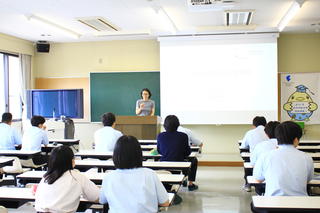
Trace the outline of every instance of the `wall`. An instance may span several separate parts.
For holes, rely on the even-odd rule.
[[[35,56],[35,76],[39,78],[65,77],[89,77],[89,72],[98,71],[129,71],[159,70],[159,46],[157,41],[153,40],[142,40],[138,41],[116,41],[60,44],[52,44],[50,53],[37,53]],[[306,35],[286,34],[281,34],[279,40],[279,72],[287,72],[320,71],[320,61],[316,58],[320,43],[320,36],[317,34]],[[251,129],[250,125],[191,125],[186,127],[191,129],[202,138],[205,144],[203,151],[204,155],[201,160],[234,161],[240,161],[237,143],[237,140],[242,138],[245,131]],[[98,124],[92,124],[85,122],[76,124],[76,136],[81,139],[81,148],[90,148],[93,141],[93,132],[101,126]],[[306,126],[306,139],[320,139],[319,127],[318,125]]]

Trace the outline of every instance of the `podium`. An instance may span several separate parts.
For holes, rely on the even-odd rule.
[[[115,129],[119,130],[120,131],[124,134],[126,135],[130,135],[134,136],[138,139],[147,140],[152,140],[156,139],[158,134],[160,133],[161,125],[161,117],[157,116],[116,116],[116,125]]]

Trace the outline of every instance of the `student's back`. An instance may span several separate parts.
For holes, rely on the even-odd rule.
[[[86,199],[93,201],[98,199],[99,189],[89,180],[77,170],[69,170],[64,173],[61,177],[52,184],[45,183],[44,177],[41,181],[37,189],[36,196],[35,208],[39,211],[50,212],[76,212],[77,208],[79,204],[81,195]]]
[[[28,129],[25,132],[23,136],[22,143],[22,149],[26,151],[41,151],[41,144],[47,145],[49,143],[47,135],[45,131],[44,130],[34,126],[33,126]]]
[[[112,152],[118,139],[123,135],[120,131],[114,129],[116,124],[116,118],[114,114],[110,112],[108,113],[104,113],[102,116],[102,122],[104,127],[98,130],[94,133],[94,136],[95,150],[99,152]]]
[[[153,213],[158,212],[158,204],[166,202],[168,198],[167,193],[163,187],[156,174],[153,170],[146,168],[134,168],[132,169],[118,169],[106,174],[105,178],[103,180],[102,191],[100,197],[100,202],[105,204],[107,201],[110,207],[109,212],[110,213],[130,212],[135,213]]]
[[[96,131],[94,135],[95,146],[95,150],[99,152],[112,152],[117,141],[122,135],[122,134],[120,131],[116,130],[110,126],[106,126]]]
[[[259,157],[265,153],[266,153],[277,148],[277,140],[275,138],[265,141],[261,142],[256,145],[252,153],[251,152],[250,160],[250,164],[254,166],[257,161]]]
[[[158,212],[158,205],[163,206],[168,206],[169,204],[167,192],[154,171],[146,168],[142,168],[142,151],[138,140],[132,136],[121,136],[117,142],[113,154],[113,159],[116,170],[106,174],[105,178],[103,179],[99,202],[103,204],[109,203],[109,213],[123,213],[127,212],[134,213],[154,213]]]
[[[162,155],[160,160],[163,161],[182,161],[188,157],[190,155],[191,151],[190,146],[189,148],[188,138],[187,134],[180,132],[175,131],[173,132],[163,132],[158,135],[157,140],[157,146],[158,152]]]
[[[5,123],[0,123],[0,150],[15,150],[15,145],[19,145],[21,144],[21,140],[20,137],[14,129],[9,125]]]
[[[264,172],[264,178],[266,182],[266,189],[265,196],[307,196],[306,186],[308,182],[312,179],[313,169],[313,162],[312,158],[305,153],[296,149],[293,145],[279,145],[279,148],[270,152],[257,161],[254,172],[253,176],[258,177],[262,174],[259,174],[262,169]]]
[[[260,157],[254,166],[253,175],[257,181],[261,182],[265,180],[266,185],[265,196],[307,196],[307,189],[306,191],[307,184],[313,177],[314,170],[312,158],[305,153],[298,150],[296,148],[302,135],[302,131],[299,125],[291,121],[286,121],[277,126],[275,130],[275,135],[278,142],[278,149],[273,150]]]

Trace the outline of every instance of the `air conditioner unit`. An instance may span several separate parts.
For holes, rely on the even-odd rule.
[[[198,12],[205,11],[219,11],[229,9],[233,7],[234,7],[235,1],[231,0],[187,0],[188,6],[190,11],[194,11],[195,12],[200,11]]]

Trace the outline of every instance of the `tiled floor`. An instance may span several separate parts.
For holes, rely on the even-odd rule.
[[[243,183],[243,168],[239,167],[199,167],[197,175],[197,184],[199,184],[199,190],[192,192],[188,192],[185,187],[180,189],[179,194],[183,199],[182,203],[178,205],[169,207],[167,213],[250,213],[251,194],[241,190]],[[33,209],[32,204],[29,203],[17,209],[9,209],[9,212],[15,213],[18,212],[28,213],[35,212]]]

